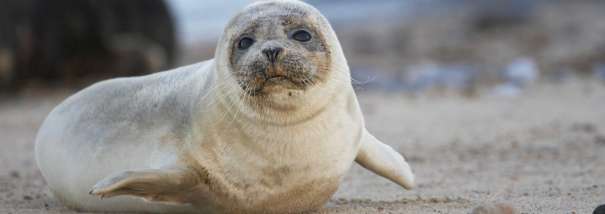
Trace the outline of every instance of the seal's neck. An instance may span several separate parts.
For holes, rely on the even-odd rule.
[[[281,99],[290,99],[283,97],[278,97],[281,95],[276,95],[273,97],[249,97],[240,95],[229,94],[225,91],[217,91],[217,108],[229,117],[236,118],[236,122],[243,123],[250,122],[257,123],[264,123],[268,125],[273,125],[286,126],[293,125],[312,120],[313,118],[323,116],[327,109],[331,108],[338,99],[336,98],[342,93],[327,93],[321,96],[305,95],[299,95],[304,97],[293,98],[289,101],[278,100]]]
[[[354,112],[348,111],[350,105],[355,103],[348,100],[351,93],[334,93],[332,96],[327,98],[328,102],[323,105],[311,105],[300,108],[286,110],[270,108],[263,106],[239,106],[239,103],[229,103],[230,99],[223,99],[218,102],[216,106],[217,117],[214,121],[216,126],[223,130],[229,130],[229,136],[224,136],[217,138],[222,142],[253,144],[258,144],[259,148],[263,147],[282,146],[283,151],[291,149],[295,150],[300,144],[301,139],[316,141],[330,135],[345,121],[350,121],[357,117],[357,111]]]

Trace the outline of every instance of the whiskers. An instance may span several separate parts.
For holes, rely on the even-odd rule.
[[[319,87],[324,84],[328,84],[328,90],[332,91],[348,85],[352,85],[352,81],[345,67],[336,70],[328,65],[324,65],[314,68],[315,72],[298,71],[294,72],[290,71],[284,76],[272,77],[278,79],[267,78],[265,75],[250,71],[246,72],[240,71],[234,71],[222,78],[226,78],[211,90],[220,90],[221,94],[211,102],[222,101],[220,106],[225,109],[219,119],[231,122],[239,120],[244,115],[255,117],[254,115],[267,115],[272,108],[284,108],[282,105],[294,94],[287,91],[285,97],[277,98],[279,100],[268,100],[273,98],[269,95],[282,88],[272,88],[275,86],[281,87],[285,90],[296,90],[306,91],[313,87]],[[296,96],[300,96],[301,93],[296,92]],[[333,93],[330,92],[325,95]],[[283,93],[278,91],[277,93]]]

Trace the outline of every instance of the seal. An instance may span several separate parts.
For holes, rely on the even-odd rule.
[[[238,213],[275,213],[304,212],[321,208],[334,193],[343,177],[355,161],[364,167],[407,188],[414,187],[414,177],[410,168],[401,155],[368,132],[352,85],[348,66],[336,35],[327,20],[312,6],[295,0],[257,1],[231,19],[218,43],[214,59],[196,64],[146,76],[114,79],[97,83],[68,98],[51,112],[41,127],[36,140],[36,156],[38,165],[52,193],[67,206],[82,211]]]

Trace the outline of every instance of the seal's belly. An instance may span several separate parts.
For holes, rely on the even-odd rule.
[[[256,201],[252,205],[253,210],[280,212],[300,212],[319,208],[325,204],[331,197],[337,189],[341,178],[340,176],[336,177],[332,177],[308,179],[302,179],[297,183],[290,183],[290,185],[283,186],[279,186],[271,191],[265,192],[265,196]]]
[[[319,208],[327,202],[337,189],[342,177],[345,173],[337,173],[325,172],[320,176],[316,176],[319,172],[308,171],[290,172],[283,168],[272,172],[266,171],[259,174],[250,176],[244,180],[227,178],[224,182],[228,182],[226,186],[231,188],[227,195],[223,195],[224,199],[220,200],[219,207],[230,207],[232,212],[268,212],[273,213],[296,212],[301,212]],[[228,197],[237,200],[226,200]],[[220,204],[222,202],[230,202],[227,204]]]
[[[239,143],[228,146],[215,146],[212,153],[220,155],[215,156],[210,153],[204,157],[216,157],[216,161],[209,168],[215,176],[217,186],[209,188],[215,190],[215,197],[221,198],[218,203],[219,207],[238,207],[243,212],[301,212],[319,208],[327,202],[337,189],[342,178],[353,163],[355,155],[355,144],[341,136],[342,141],[335,140],[331,142],[317,141],[317,145],[308,145],[298,148],[275,150],[263,147],[261,153],[258,149],[254,152],[243,152],[249,148],[238,147]],[[326,148],[327,147],[340,147],[340,149]],[[222,202],[229,202],[229,204],[219,204]],[[205,151],[213,150],[207,147]]]

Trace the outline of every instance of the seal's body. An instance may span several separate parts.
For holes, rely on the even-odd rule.
[[[163,72],[143,77],[117,79],[98,83],[74,95],[55,108],[46,119],[37,136],[36,153],[38,164],[53,194],[68,206],[83,210],[105,210],[110,211],[131,210],[152,211],[157,210],[158,206],[152,206],[139,200],[130,198],[100,199],[88,194],[92,187],[100,180],[114,173],[129,170],[161,168],[168,164],[178,161],[178,154],[184,150],[184,128],[187,128],[189,105],[195,95],[185,82],[201,80],[201,83],[207,82],[208,75],[194,75],[199,67],[209,66],[210,61],[173,71]],[[203,74],[210,72],[197,72]]]
[[[314,8],[297,1],[270,1],[252,4],[231,21],[219,43],[215,59],[166,72],[140,77],[115,79],[96,84],[70,97],[51,112],[39,131],[36,144],[36,157],[41,170],[55,196],[72,208],[90,211],[230,212],[300,212],[319,208],[330,198],[353,161],[410,189],[414,184],[412,172],[402,156],[367,132],[355,94],[350,83],[350,74],[337,39],[327,21]]]

